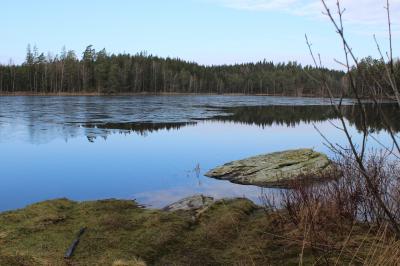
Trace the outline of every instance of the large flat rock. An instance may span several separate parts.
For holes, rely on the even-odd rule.
[[[228,180],[235,183],[268,187],[289,187],[292,182],[305,176],[317,179],[322,177],[330,167],[331,163],[326,155],[315,151],[311,149],[299,149],[295,150],[290,150],[255,156],[246,159],[230,162],[221,166],[211,170],[204,175],[217,179]]]

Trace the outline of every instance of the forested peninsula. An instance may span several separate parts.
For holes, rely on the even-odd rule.
[[[0,93],[52,94],[69,93],[73,94],[88,93],[110,94],[133,93],[156,93],[249,94],[281,95],[288,96],[327,96],[326,92],[322,89],[315,76],[319,76],[323,73],[334,92],[339,92],[342,85],[345,73],[341,71],[303,66],[296,62],[280,63],[276,64],[266,60],[255,63],[251,63],[230,65],[208,66],[173,58],[162,58],[142,52],[133,55],[129,54],[110,54],[104,49],[96,51],[92,45],[87,46],[81,57],[74,51],[63,48],[59,55],[44,54],[38,51],[37,47],[28,45],[24,64],[17,65],[11,62],[6,65],[0,65]]]

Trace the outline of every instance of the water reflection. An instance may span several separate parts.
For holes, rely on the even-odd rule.
[[[55,198],[66,197],[75,200],[92,200],[106,198],[138,199],[144,204],[161,207],[187,195],[203,193],[217,198],[243,196],[257,201],[262,189],[256,187],[237,185],[204,177],[205,171],[229,161],[278,150],[312,147],[319,151],[330,153],[311,123],[315,123],[332,142],[339,143],[343,141],[342,133],[334,129],[327,119],[337,123],[337,117],[330,107],[328,101],[321,99],[303,99],[280,97],[181,96],[173,97],[134,97],[0,97],[0,207],[0,211],[21,207],[33,202]],[[377,132],[377,139],[383,143],[388,139],[385,133],[386,125],[382,123],[376,108],[372,105],[367,108],[368,127]],[[350,132],[357,142],[361,121],[358,107],[348,100],[344,109],[345,116],[351,125]],[[396,107],[384,104],[385,113],[393,123],[389,126],[397,133],[400,129]],[[273,189],[267,193],[275,193]]]
[[[219,115],[212,118],[213,120],[225,122],[238,122],[250,125],[255,125],[263,127],[274,125],[284,125],[290,127],[294,127],[302,123],[306,123],[325,122],[323,121],[338,119],[339,117],[331,106],[323,105],[305,106],[294,105],[290,106],[254,106],[232,107],[220,108],[229,115]],[[368,129],[374,132],[388,129],[389,128],[394,132],[400,132],[400,113],[397,104],[383,104],[379,106],[372,104],[365,105],[366,123]],[[355,126],[359,130],[363,129],[361,110],[360,106],[356,105],[346,105],[341,107],[344,116],[350,124]],[[386,117],[389,124],[385,123],[381,113]],[[382,113],[378,110],[381,109]]]
[[[164,123],[142,122],[129,122],[127,123],[87,123],[82,125],[83,127],[88,128],[98,129],[102,132],[113,133],[117,132],[122,133],[135,133],[142,136],[147,136],[147,135],[160,130],[177,130],[185,126],[191,125],[195,125],[195,122],[178,122]],[[93,138],[97,136],[87,136]]]
[[[199,121],[211,121],[240,123],[248,125],[255,125],[263,128],[275,125],[283,125],[289,127],[295,127],[302,123],[317,123],[329,120],[335,120],[340,117],[331,106],[323,105],[307,105],[303,106],[297,105],[286,106],[278,105],[273,105],[269,106],[252,106],[230,107],[212,107],[208,106],[203,108],[211,109],[219,114],[213,116],[201,118],[191,118],[193,122],[172,122],[168,123],[140,122],[111,123],[91,122],[80,125],[87,129],[96,129],[86,131],[87,137],[90,142],[99,137],[106,139],[109,134],[119,133],[124,134],[135,133],[144,136],[160,130],[178,130],[185,126],[194,125]],[[399,110],[395,104],[383,104],[379,106],[372,104],[365,104],[366,124],[370,133],[375,132],[386,131],[390,128],[392,132],[396,133],[400,131],[400,114]],[[351,126],[355,126],[358,131],[362,131],[363,125],[360,105],[346,105],[341,107],[342,113]],[[383,122],[388,120],[389,124]],[[387,117],[384,120],[383,116]]]
[[[244,106],[299,105],[303,106],[324,105],[330,105],[329,100],[316,98],[269,97],[257,96],[144,96],[120,97],[0,97],[0,142],[20,140],[36,144],[44,144],[59,138],[66,140],[84,135],[91,141],[96,138],[105,138],[110,134],[122,130],[144,134],[150,133],[158,130],[170,128],[178,129],[179,125],[183,125],[204,119],[210,119],[231,112],[225,109],[237,106]],[[352,104],[352,100],[345,100],[343,104]],[[114,128],[101,128],[105,125]]]

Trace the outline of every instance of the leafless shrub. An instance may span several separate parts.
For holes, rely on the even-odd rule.
[[[346,69],[346,77],[339,102],[333,100],[334,95],[327,81],[327,77],[322,72],[321,76],[315,78],[320,81],[321,86],[330,96],[332,106],[339,118],[340,126],[335,127],[342,132],[347,141],[348,147],[343,147],[331,142],[320,132],[329,147],[342,161],[343,178],[352,185],[345,187],[353,193],[344,196],[354,198],[355,203],[360,200],[361,204],[357,204],[357,219],[361,213],[366,222],[374,222],[378,223],[387,222],[390,230],[400,237],[400,225],[398,205],[398,169],[392,165],[386,165],[386,160],[394,160],[400,155],[400,146],[398,142],[398,136],[391,130],[388,119],[379,107],[379,112],[383,122],[387,126],[389,135],[392,141],[392,145],[386,146],[381,144],[381,150],[387,153],[384,157],[375,157],[367,154],[367,144],[369,139],[376,140],[371,134],[367,126],[367,115],[365,111],[365,97],[379,106],[385,98],[393,98],[400,105],[400,94],[397,84],[393,56],[391,21],[389,0],[386,0],[386,5],[389,41],[388,63],[386,61],[380,46],[375,38],[377,48],[381,56],[381,68],[374,72],[370,72],[369,66],[358,59],[348,40],[343,21],[345,9],[341,5],[340,1],[336,0],[336,10],[332,11],[329,7],[326,0],[321,0],[324,12],[331,22],[342,43],[344,61],[335,60]],[[353,139],[343,114],[342,99],[350,91],[360,109],[362,139],[359,143]],[[306,35],[306,41],[315,66],[323,68],[319,54],[317,60],[312,49],[312,45]],[[348,206],[347,214],[351,216],[353,206]],[[383,90],[386,86],[390,90]],[[343,191],[339,191],[341,196]],[[369,156],[368,160],[364,159]]]
[[[368,184],[351,158],[351,152],[346,158],[338,157],[335,162],[336,167],[330,172],[331,178],[329,183],[306,183],[300,182],[292,186],[292,189],[282,191],[281,200],[281,205],[287,212],[293,223],[297,225],[302,223],[305,218],[309,222],[311,218],[320,220],[317,222],[324,225],[329,225],[331,220],[337,226],[348,226],[356,222],[363,222],[371,224],[379,225],[387,221],[379,206],[371,195],[371,189],[380,196],[387,207],[394,215],[395,220],[400,222],[400,167],[397,161],[386,161],[387,157],[381,153],[376,152],[370,154],[365,160],[367,174],[372,177],[372,189]],[[317,209],[319,216],[313,216]]]
[[[321,75],[313,77],[319,81],[322,90],[329,94],[332,107],[339,118],[340,125],[334,127],[342,132],[348,144],[344,146],[332,142],[316,128],[324,139],[327,146],[335,155],[335,167],[331,173],[330,181],[325,184],[296,182],[291,185],[292,189],[282,191],[278,205],[274,205],[274,200],[268,199],[268,195],[264,195],[263,201],[269,210],[280,209],[283,218],[292,223],[298,230],[295,236],[303,238],[303,247],[300,256],[300,264],[302,264],[303,253],[306,247],[310,247],[317,259],[315,263],[338,264],[343,261],[350,264],[373,265],[396,265],[400,263],[400,152],[399,137],[390,126],[390,118],[382,110],[381,105],[385,99],[393,99],[400,106],[400,95],[396,73],[400,67],[400,63],[393,60],[391,21],[389,0],[385,0],[388,21],[389,49],[386,60],[380,46],[375,38],[377,48],[381,56],[378,60],[379,68],[371,68],[370,61],[359,61],[351,47],[344,29],[343,16],[345,10],[341,5],[339,0],[336,1],[336,10],[331,12],[325,0],[321,0],[325,14],[331,22],[342,43],[344,61],[335,60],[346,69],[346,76],[341,93],[337,94],[328,84],[326,75],[321,71]],[[367,114],[365,110],[366,101],[375,103],[380,117],[392,142],[387,146],[377,140],[367,126]],[[351,135],[342,104],[343,97],[349,94],[353,96],[359,110],[362,139],[358,141]],[[306,35],[306,41],[315,66],[323,69],[320,55],[315,56],[310,41]],[[367,146],[368,141],[378,143],[379,149],[371,151]],[[342,98],[338,100],[333,97],[338,95]],[[332,263],[332,253],[336,258]],[[354,240],[353,235],[357,236]]]
[[[367,265],[371,262],[383,261],[399,261],[400,243],[393,236],[390,223],[386,218],[382,210],[371,195],[370,188],[351,157],[350,151],[346,158],[339,156],[334,161],[335,166],[330,173],[330,181],[326,183],[317,183],[303,182],[307,177],[301,178],[299,182],[293,184],[292,189],[282,190],[277,202],[274,197],[264,193],[263,198],[266,208],[270,212],[279,212],[282,219],[294,225],[297,231],[292,237],[303,240],[303,249],[308,248],[312,251],[315,257],[328,264],[333,264],[332,257],[339,256],[337,260],[351,261]],[[365,160],[367,174],[372,177],[373,188],[380,196],[396,220],[400,221],[399,209],[400,205],[400,166],[398,161],[388,160],[386,154],[375,151],[371,152]],[[353,239],[354,227],[358,229],[357,238]],[[365,237],[365,241],[359,241],[360,236]],[[386,254],[386,257],[379,256],[382,252]],[[390,256],[389,252],[396,252]]]

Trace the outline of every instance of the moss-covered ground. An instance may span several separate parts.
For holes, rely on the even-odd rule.
[[[266,213],[263,209],[244,199],[226,200],[218,201],[199,214],[188,211],[170,212],[140,208],[134,201],[107,200],[88,202],[76,202],[65,199],[60,199],[34,204],[23,209],[0,213],[0,265],[151,265],[299,265],[300,259],[304,265],[316,261],[311,249],[296,240],[296,227],[287,222],[277,213]],[[64,259],[64,254],[82,226],[87,228],[71,259]],[[345,242],[345,235],[337,240]]]

